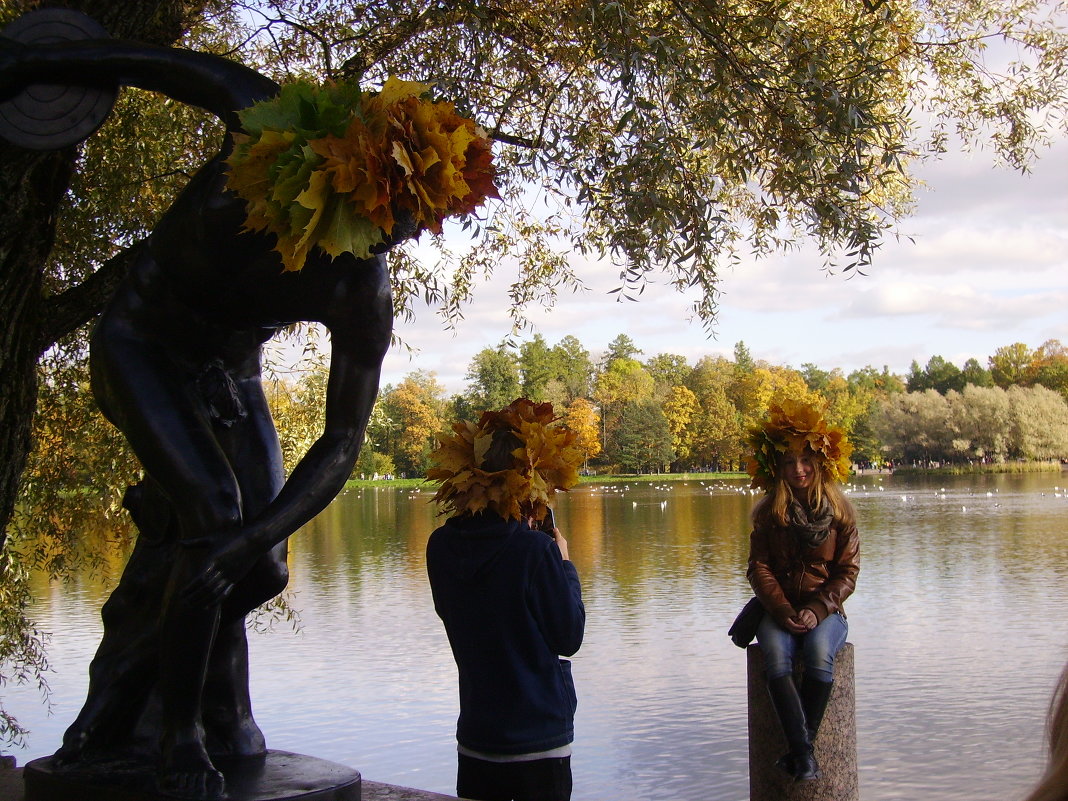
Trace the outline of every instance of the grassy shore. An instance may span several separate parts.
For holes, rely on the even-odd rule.
[[[904,467],[897,467],[894,472],[898,474],[961,475],[1011,473],[1015,474],[1026,473],[1060,472],[1066,468],[1058,461],[1043,461],[1041,462],[1009,462],[997,464],[948,465],[936,468]]]
[[[1057,461],[1037,462],[1009,462],[998,464],[952,465],[936,468],[926,468],[899,466],[893,472],[904,475],[926,474],[931,475],[957,475],[980,474],[1058,472],[1068,468]],[[654,483],[676,481],[708,481],[748,479],[748,474],[740,472],[717,472],[711,473],[612,474],[580,476],[579,486],[627,483]],[[346,484],[346,488],[389,487],[432,490],[435,486],[421,478],[370,479],[351,479]]]
[[[687,480],[702,480],[749,479],[746,473],[718,472],[716,473],[675,473],[645,474],[623,474],[580,476],[579,485],[630,483],[650,483]],[[433,489],[434,485],[421,478],[396,478],[371,480],[351,479],[346,484],[346,489],[384,486],[388,487]]]

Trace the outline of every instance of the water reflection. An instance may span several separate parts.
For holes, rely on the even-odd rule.
[[[1062,474],[948,479],[863,478],[850,489],[862,527],[862,568],[857,593],[848,605],[857,669],[858,738],[861,792],[865,801],[899,799],[1003,801],[1022,796],[1042,765],[1042,723],[1049,692],[1068,653],[1068,624],[1063,613],[1068,596],[1068,542],[1063,521],[1068,505]],[[580,699],[574,760],[576,800],[748,799],[744,656],[724,634],[749,592],[743,576],[752,499],[741,482],[714,485],[695,482],[581,488],[562,499],[557,517],[582,577],[589,619],[586,642],[574,661]],[[429,493],[386,489],[350,491],[293,539],[291,604],[300,611],[301,629],[251,637],[253,690],[257,716],[273,748],[304,752],[358,767],[367,778],[451,793],[454,780],[455,668],[425,580],[424,547],[436,520]],[[53,751],[84,697],[86,665],[99,636],[98,611],[105,587],[89,579],[70,586],[42,586],[41,623],[55,633],[55,716],[45,719],[32,691],[9,692],[4,701],[35,730],[21,761]]]

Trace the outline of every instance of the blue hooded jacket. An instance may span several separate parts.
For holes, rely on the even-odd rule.
[[[577,571],[571,562],[563,560],[554,540],[542,531],[530,529],[525,522],[506,520],[489,510],[476,515],[451,518],[431,535],[427,548],[427,568],[436,611],[444,624],[459,672],[460,711],[457,726],[457,740],[462,747],[486,753],[508,755],[533,753],[557,748],[573,741],[576,696],[569,663],[558,655],[571,656],[580,648],[586,618]]]

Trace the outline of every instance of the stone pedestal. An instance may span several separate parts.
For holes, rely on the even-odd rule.
[[[775,767],[774,762],[787,752],[788,748],[767,690],[762,652],[756,643],[747,647],[748,685],[748,718],[750,801],[859,801],[854,692],[854,656],[852,643],[846,643],[837,656],[835,666],[835,680],[830,701],[814,745],[814,752],[822,773],[819,780],[795,783],[792,778]]]
[[[216,765],[226,779],[226,801],[361,801],[361,777],[359,772],[340,764],[308,756],[281,751],[269,751],[264,758],[221,761]],[[154,772],[137,766],[95,772],[59,771],[54,768],[51,756],[29,762],[24,769],[25,801],[174,801],[175,797],[156,790]]]

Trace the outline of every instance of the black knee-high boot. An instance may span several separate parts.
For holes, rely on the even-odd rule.
[[[833,682],[826,682],[810,677],[806,672],[803,676],[800,691],[801,702],[805,715],[811,741],[814,743],[818,731],[831,696]]]
[[[791,675],[767,680],[770,697],[777,714],[790,750],[788,755],[778,761],[777,765],[793,775],[796,781],[804,781],[820,778],[819,769],[813,754],[811,739],[800,695]]]

